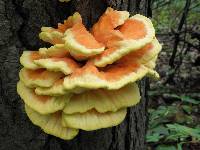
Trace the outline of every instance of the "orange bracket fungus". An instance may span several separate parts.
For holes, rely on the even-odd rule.
[[[81,15],[77,12],[65,20],[63,24],[59,23],[57,28],[47,27],[42,27],[39,36],[44,42],[48,42],[53,45],[48,48],[41,48],[37,51],[24,51],[19,61],[23,66],[19,74],[20,80],[17,85],[17,92],[23,100],[25,104],[25,110],[29,118],[33,123],[41,128],[44,132],[61,138],[67,140],[74,138],[78,133],[79,129],[88,131],[115,126],[121,123],[125,119],[127,107],[135,106],[140,100],[140,93],[136,82],[146,76],[158,78],[159,74],[154,70],[157,57],[161,49],[161,46],[155,36],[155,31],[150,19],[138,14],[129,17],[129,12],[125,11],[118,11],[108,7],[105,12],[95,24],[90,31],[86,29],[82,21]]]

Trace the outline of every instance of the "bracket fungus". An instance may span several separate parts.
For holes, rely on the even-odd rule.
[[[47,133],[61,138],[67,140],[74,138],[78,133],[79,128],[88,131],[115,126],[121,123],[125,119],[127,107],[135,106],[140,100],[140,93],[136,82],[147,75],[151,77],[158,78],[158,73],[154,70],[157,57],[162,47],[155,36],[155,31],[150,19],[138,14],[129,17],[129,12],[125,11],[118,11],[108,7],[106,11],[94,25],[90,32],[83,24],[82,19],[80,14],[76,12],[65,20],[63,24],[59,23],[57,28],[47,27],[42,27],[39,37],[44,41],[52,44],[51,48],[41,48],[37,51],[24,51],[19,61],[23,66],[19,74],[20,80],[17,85],[17,92],[23,100],[25,104],[25,109],[28,116],[33,123],[38,126]]]

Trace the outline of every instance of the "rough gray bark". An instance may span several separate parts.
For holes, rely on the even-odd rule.
[[[20,68],[19,57],[23,50],[36,50],[40,47],[46,45],[39,40],[38,36],[41,26],[54,26],[66,18],[75,11],[79,11],[83,17],[85,23],[89,28],[93,22],[94,23],[106,8],[108,6],[119,9],[128,10],[133,14],[137,12],[148,15],[147,14],[149,10],[148,0],[73,0],[68,3],[61,3],[56,0],[0,0],[0,93],[0,150],[65,150],[63,149],[77,150],[142,150],[146,149],[145,142],[146,124],[147,116],[146,112],[147,104],[145,85],[146,82],[141,82],[142,100],[136,107],[129,109],[126,119],[122,124],[116,127],[89,132],[80,131],[79,135],[74,139],[70,141],[64,141],[44,133],[30,122],[25,113],[22,102],[16,92],[16,83],[19,79],[18,74]]]

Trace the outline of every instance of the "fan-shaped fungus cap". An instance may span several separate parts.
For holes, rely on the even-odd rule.
[[[34,124],[40,127],[45,133],[50,134],[65,140],[69,140],[74,138],[78,133],[78,131],[79,130],[70,128],[66,127],[63,127],[61,124],[61,112],[58,112],[51,114],[44,115],[40,114],[29,107],[30,106],[25,105],[25,110],[29,118],[32,122]]]
[[[17,91],[18,93],[25,103],[27,105],[36,111],[42,114],[46,114],[55,112],[59,110],[62,110],[66,103],[67,102],[69,101],[70,95],[66,95],[58,97],[44,96],[40,96],[35,94],[34,89],[29,89],[31,88],[26,87],[22,81],[19,81],[17,84]]]
[[[64,112],[62,115],[62,125],[68,127],[74,128],[76,129],[80,129],[88,131],[95,130],[103,128],[106,128],[118,125],[119,124],[123,121],[125,117],[127,112],[126,109],[122,109],[115,112],[112,112],[100,113],[94,110],[91,110],[87,112],[83,113],[65,114]]]
[[[152,68],[148,68],[148,67],[143,64],[145,64],[149,61],[155,56],[157,55],[161,48],[161,47],[156,38],[153,42],[138,50],[128,54],[117,61],[113,64],[107,66],[101,69],[98,68],[94,66],[92,62],[90,62],[83,67],[84,68],[77,69],[74,73],[69,76],[65,77],[64,84],[65,88],[69,90],[80,87],[85,88],[89,88],[94,89],[99,88],[114,89],[118,89],[131,82],[134,82],[140,79],[145,76],[148,72],[152,70]]]
[[[91,33],[89,33],[82,23],[83,22],[79,22],[79,23],[74,24],[74,26],[66,31],[65,33],[65,37],[64,37],[66,49],[68,49],[71,55],[76,58],[79,59],[85,59],[91,56],[93,56],[97,54],[99,54],[104,51],[105,48],[103,44],[102,44],[97,41],[96,40]]]
[[[65,19],[63,24],[59,23],[57,29],[50,27],[42,27],[41,29],[41,33],[39,35],[40,39],[44,40],[42,41],[48,42],[54,45],[57,44],[64,44],[64,40],[63,39],[64,33],[67,29],[72,27],[72,26],[78,22],[82,22],[82,19],[79,13],[77,13],[77,12],[73,14],[73,16],[68,17],[66,21]]]
[[[108,48],[96,58],[94,58],[95,65],[99,67],[103,67],[107,65],[107,64],[111,64],[117,60],[133,51],[135,51],[143,47],[147,44],[151,42],[155,36],[155,31],[152,24],[150,20],[144,16],[138,14],[126,20],[124,24],[120,26],[118,32],[122,33],[121,34],[121,39],[116,39],[109,41],[107,41]]]
[[[69,102],[68,102],[63,110],[65,114],[82,113],[83,113],[92,109],[94,109],[98,112],[103,113],[110,111],[114,112],[122,108],[129,107],[137,104],[140,100],[140,96],[139,89],[137,85],[138,84],[131,84],[116,90],[107,90],[103,89],[93,90],[87,91],[79,94],[75,94],[71,97]]]

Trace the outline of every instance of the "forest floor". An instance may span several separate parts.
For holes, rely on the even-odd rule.
[[[147,140],[150,150],[177,150],[200,150],[200,88],[200,63],[198,59],[200,55],[198,50],[192,49],[188,50],[186,54],[181,57],[177,56],[175,59],[175,65],[179,67],[175,69],[169,66],[169,61],[173,47],[173,43],[174,39],[168,35],[159,35],[159,41],[163,44],[163,48],[158,58],[157,63],[156,69],[160,75],[160,79],[157,81],[151,81],[149,95],[150,99],[149,106],[149,128],[147,136]],[[178,48],[178,55],[184,48]]]

